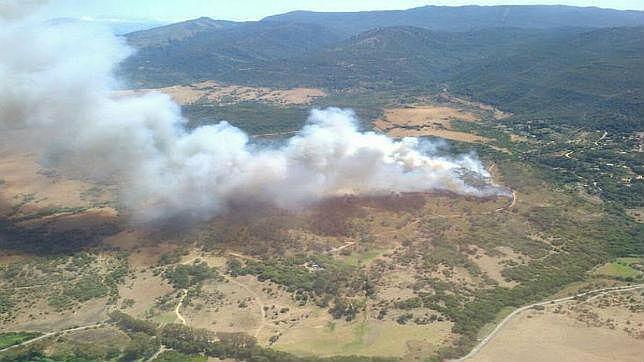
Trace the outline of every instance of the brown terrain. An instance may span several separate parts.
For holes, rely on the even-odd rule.
[[[212,81],[207,81],[189,85],[180,85],[162,88],[115,92],[115,96],[123,96],[131,94],[138,94],[150,92],[160,92],[170,95],[174,101],[181,105],[192,104],[201,100],[208,101],[219,104],[232,104],[247,101],[255,101],[275,104],[284,106],[287,105],[305,105],[310,103],[317,98],[326,96],[325,92],[319,89],[309,88],[277,89],[222,84]]]
[[[398,108],[386,109],[382,118],[373,122],[375,128],[394,137],[408,137],[431,136],[466,142],[485,142],[486,138],[468,133],[452,130],[451,125],[451,121],[458,120],[469,122],[474,122],[479,120],[478,116],[472,113],[445,106],[420,105],[418,106],[410,106],[406,108]]]

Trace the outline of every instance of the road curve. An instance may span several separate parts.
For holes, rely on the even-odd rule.
[[[496,212],[500,212],[506,210],[508,210],[514,207],[518,199],[516,191],[513,190],[512,193],[512,198],[510,204],[504,206],[495,210]]]
[[[181,322],[183,325],[187,325],[187,323],[185,319],[180,313],[180,309],[188,293],[188,289],[183,289],[182,291],[182,295],[180,299],[175,308],[175,312],[176,316]]]
[[[644,288],[644,284],[636,284],[638,285],[617,287],[597,289],[577,294],[572,296],[535,303],[519,308],[514,311],[501,321],[491,333],[487,335],[484,339],[465,356],[455,361],[463,361],[473,357],[489,342],[508,321],[518,314],[533,307],[566,302],[589,294],[596,293],[606,294],[614,292],[620,292]]]

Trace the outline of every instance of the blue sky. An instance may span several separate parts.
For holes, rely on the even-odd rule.
[[[47,15],[51,17],[80,17],[126,19],[160,19],[168,21],[175,21],[207,16],[218,19],[237,20],[257,20],[266,16],[296,10],[339,11],[351,11],[385,9],[404,9],[426,5],[467,5],[471,4],[484,5],[513,4],[517,5],[538,4],[560,4],[580,6],[593,6],[625,9],[644,10],[644,0],[617,0],[613,1],[577,0],[542,0],[528,1],[516,0],[512,1],[476,0],[442,0],[438,1],[424,0],[235,0],[231,1],[215,0],[52,0],[46,8]]]

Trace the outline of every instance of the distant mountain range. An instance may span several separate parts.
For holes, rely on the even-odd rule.
[[[624,11],[591,7],[558,6],[461,6],[457,7],[441,6],[427,6],[398,11],[379,11],[328,13],[298,11],[267,17],[262,21],[302,22],[321,25],[348,34],[353,34],[377,27],[402,26],[414,26],[439,31],[461,32],[496,27],[511,27],[535,29],[545,29],[565,27],[586,27],[590,28],[644,25],[644,11]]]
[[[431,6],[402,11],[386,11],[347,13],[296,12],[269,17],[258,22],[237,23],[203,18],[128,34],[127,41],[140,50],[122,64],[121,71],[134,85],[150,87],[212,79],[225,82],[278,87],[309,86],[331,89],[362,88],[424,91],[429,92],[446,88],[453,92],[493,104],[511,112],[533,117],[565,117],[572,122],[605,124],[617,120],[627,128],[640,127],[644,113],[644,12],[556,6],[435,7]]]
[[[339,36],[347,38],[356,34],[379,27],[410,26],[438,31],[455,32],[468,32],[481,29],[496,28],[548,29],[559,28],[596,28],[634,26],[644,26],[644,11],[626,11],[591,7],[553,6],[537,6],[462,6],[458,7],[438,6],[427,6],[404,10],[324,13],[324,12],[297,11],[267,17],[261,20],[262,23],[300,23],[313,24],[326,28]],[[137,31],[128,35],[128,39],[136,46],[152,46],[213,30],[227,29],[249,23],[203,18],[163,26],[150,30]]]
[[[125,19],[103,18],[74,18],[67,17],[63,18],[55,18],[48,20],[49,23],[54,24],[67,24],[72,23],[93,25],[91,26],[99,25],[108,28],[115,34],[122,35],[134,32],[159,27],[168,24],[168,22],[157,20],[139,20]]]

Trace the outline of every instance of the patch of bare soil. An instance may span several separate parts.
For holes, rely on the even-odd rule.
[[[27,144],[39,141],[25,130],[6,130],[0,137],[0,217],[14,217],[15,222],[28,228],[31,224],[44,222],[60,231],[72,229],[80,225],[91,227],[96,224],[115,221],[119,214],[111,205],[115,196],[111,187],[97,184],[90,181],[66,177],[56,170],[43,166],[39,161],[39,156],[28,149]]]
[[[225,332],[244,332],[257,338],[262,343],[267,343],[271,336],[279,335],[308,318],[316,307],[309,305],[301,305],[293,300],[290,294],[281,287],[271,282],[261,282],[250,276],[242,277],[227,277],[224,281],[207,283],[203,286],[200,294],[183,307],[181,312],[190,326]]]
[[[282,105],[299,105],[308,104],[317,98],[326,96],[325,92],[319,89],[309,88],[276,89],[260,87],[250,87],[238,85],[226,85],[210,81],[188,85],[179,85],[168,87],[153,89],[146,89],[115,92],[115,96],[124,96],[134,94],[139,94],[156,91],[164,93],[172,97],[174,101],[182,105],[191,104],[203,99],[211,101],[218,104],[232,104],[247,101],[256,101]]]
[[[644,223],[644,208],[635,208],[631,209],[625,209],[626,213],[639,223]]]
[[[124,344],[129,341],[129,337],[123,332],[117,328],[112,326],[105,326],[91,329],[87,329],[68,333],[65,336],[69,339],[82,343],[103,344]]]
[[[146,311],[154,307],[156,299],[172,292],[173,288],[160,276],[155,276],[149,271],[145,271],[137,273],[126,281],[124,285],[119,285],[120,306],[121,310],[126,313],[139,318],[144,317]]]

